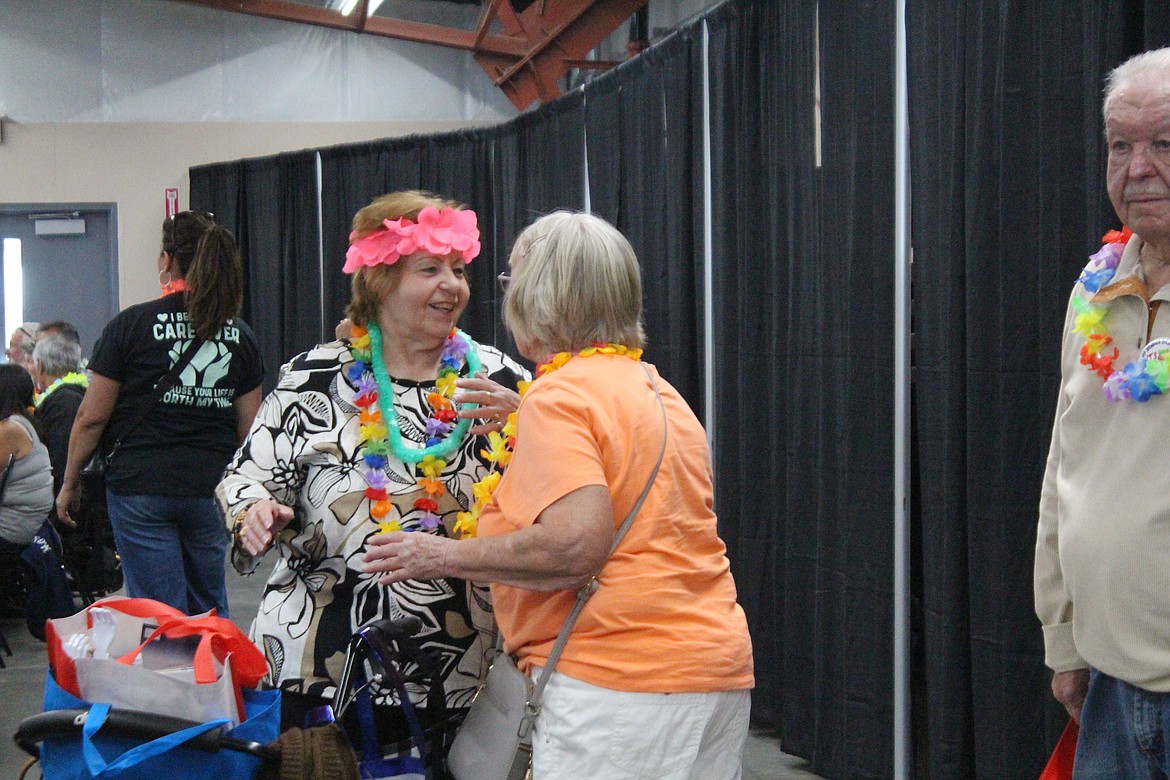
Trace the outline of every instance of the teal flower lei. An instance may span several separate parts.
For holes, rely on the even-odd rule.
[[[382,357],[382,335],[377,324],[370,322],[367,326],[370,348],[366,364],[372,372],[378,388],[379,407],[386,422],[389,446],[394,455],[403,462],[413,466],[429,456],[436,459],[445,459],[461,445],[471,425],[471,419],[461,418],[452,430],[440,440],[428,439],[428,446],[420,448],[407,447],[404,443],[394,403],[393,387]],[[482,368],[475,342],[462,331],[456,331],[453,341],[458,340],[453,349],[445,349],[440,370],[440,381],[446,375],[457,375],[462,362],[451,353],[464,352],[470,375],[475,376]],[[460,408],[471,409],[475,405],[465,404]],[[359,366],[363,362],[355,351]]]

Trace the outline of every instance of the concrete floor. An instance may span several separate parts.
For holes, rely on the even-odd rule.
[[[0,629],[12,647],[12,656],[3,656],[6,668],[0,669],[0,778],[17,778],[29,757],[15,745],[11,738],[23,717],[43,711],[42,696],[47,664],[44,645],[29,634],[22,620],[0,620]],[[806,762],[782,752],[778,738],[769,732],[754,729],[748,739],[743,766],[743,780],[818,780],[817,776],[808,771]],[[241,625],[248,626],[255,611],[263,584],[262,573],[247,578],[238,576],[229,568],[229,599],[233,618]],[[40,775],[39,765],[28,774],[28,780],[36,780]]]

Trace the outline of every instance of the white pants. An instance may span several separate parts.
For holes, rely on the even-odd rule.
[[[633,780],[643,778],[667,780],[739,780],[750,712],[750,691],[663,694],[622,692],[593,686],[554,671],[544,691],[541,713],[536,720],[533,744],[533,780]],[[539,677],[539,669],[533,669],[533,678]]]

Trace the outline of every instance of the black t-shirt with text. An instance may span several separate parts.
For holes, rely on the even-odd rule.
[[[238,443],[234,400],[259,386],[263,377],[263,364],[254,335],[246,323],[237,318],[228,321],[214,340],[205,342],[182,371],[176,384],[157,402],[144,419],[127,432],[141,408],[156,398],[155,384],[167,374],[195,336],[181,294],[175,294],[124,309],[104,328],[88,367],[97,374],[120,383],[120,393],[102,439],[105,448],[122,438],[107,472],[107,487],[116,494],[210,497]]]

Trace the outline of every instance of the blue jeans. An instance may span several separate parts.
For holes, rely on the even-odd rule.
[[[145,597],[165,603],[188,614],[196,614],[215,608],[220,616],[229,616],[225,577],[225,561],[228,537],[214,499],[145,495],[121,496],[107,490],[108,511],[121,560],[127,594],[132,597]]]
[[[1093,669],[1082,713],[1073,773],[1074,780],[1150,780],[1170,778],[1170,756],[1167,752],[1167,745],[1170,740],[1170,693],[1159,693],[1143,690]]]

